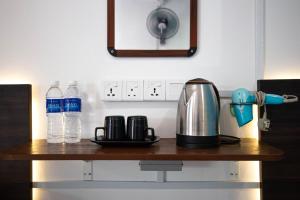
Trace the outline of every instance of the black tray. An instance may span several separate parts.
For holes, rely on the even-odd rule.
[[[152,141],[150,138],[146,138],[144,141],[140,141],[122,140],[117,141],[115,140],[106,140],[102,137],[104,136],[98,136],[96,141],[95,138],[90,139],[91,142],[98,144],[102,146],[113,146],[117,147],[124,146],[143,147],[151,146],[153,144],[159,141],[161,137],[157,136],[156,135]]]

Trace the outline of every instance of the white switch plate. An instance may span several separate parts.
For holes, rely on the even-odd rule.
[[[144,80],[144,100],[149,101],[165,101],[165,80]]]
[[[93,180],[93,161],[83,161],[83,180],[88,181]]]
[[[227,174],[228,172],[227,176],[228,174],[228,179],[232,180],[233,181],[238,181],[240,178],[240,168],[239,161],[233,161],[229,162],[228,170]]]
[[[127,81],[123,81],[123,101],[143,101],[143,80],[125,80]]]
[[[183,85],[184,87],[185,81],[183,80],[166,80],[166,101],[178,101],[180,97],[180,95],[182,91]]]
[[[103,94],[104,98],[102,98],[106,101],[121,101],[122,99],[122,81],[104,81],[104,85]]]

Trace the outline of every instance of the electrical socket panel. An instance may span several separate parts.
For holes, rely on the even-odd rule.
[[[178,101],[183,87],[186,81],[178,79],[164,80],[155,79],[153,80],[149,79],[149,80],[130,79],[128,80],[108,80],[104,81],[103,88],[103,100],[106,101]]]
[[[183,80],[167,80],[166,83],[166,101],[178,101],[180,97],[181,91],[182,93],[182,88],[184,87],[185,81]]]
[[[103,95],[104,97],[104,101],[122,101],[122,81],[104,81],[104,91]]]
[[[144,100],[147,101],[165,101],[166,93],[166,89],[165,80],[144,80]]]
[[[122,100],[125,101],[143,101],[143,93],[144,89],[143,84],[143,80],[125,80],[127,81],[123,81],[123,96]]]

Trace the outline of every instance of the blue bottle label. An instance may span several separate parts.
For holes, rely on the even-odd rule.
[[[63,112],[63,99],[46,99],[46,107],[47,113],[56,113]]]
[[[64,101],[64,112],[81,112],[81,99],[79,98],[65,98]]]

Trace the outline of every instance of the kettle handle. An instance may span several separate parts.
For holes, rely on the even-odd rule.
[[[187,105],[187,100],[186,91],[186,87],[184,87],[183,90],[183,96],[184,104]]]
[[[211,83],[215,92],[217,98],[219,110],[220,110],[220,97],[217,87],[212,83]],[[184,86],[183,91],[183,95],[184,103],[186,106],[187,102],[186,89]]]
[[[220,109],[220,97],[217,87],[212,83],[213,88],[216,94],[218,103],[219,111]]]

